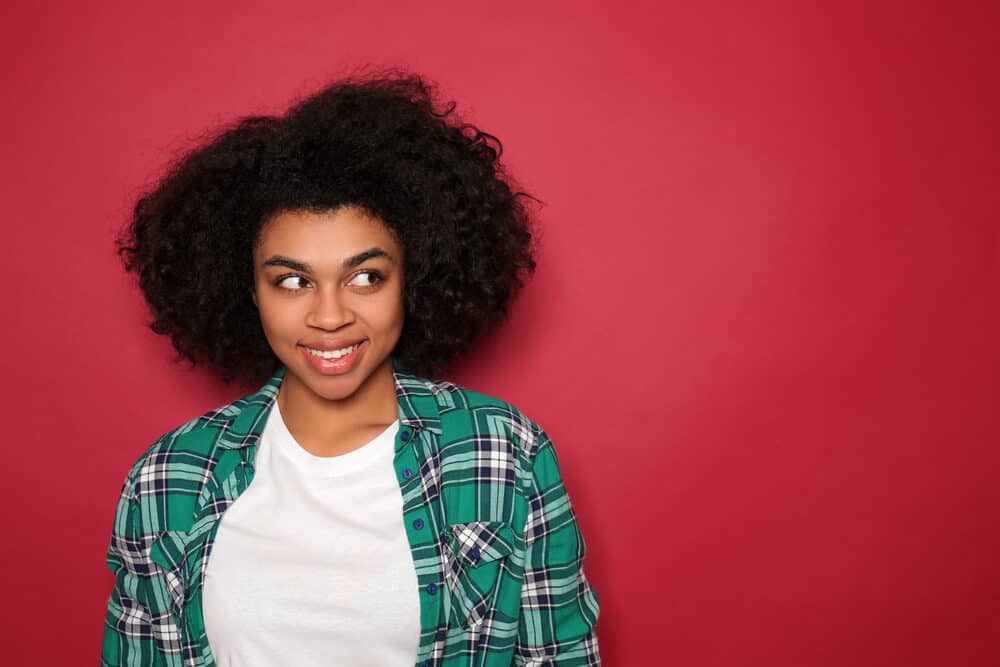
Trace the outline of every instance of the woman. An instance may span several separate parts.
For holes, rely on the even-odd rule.
[[[436,105],[433,87],[416,75],[391,70],[376,76],[344,78],[293,107],[281,117],[248,117],[182,158],[137,206],[118,244],[126,268],[136,275],[154,316],[152,330],[169,336],[182,358],[214,366],[224,378],[265,382],[260,390],[163,434],[140,458],[125,479],[107,560],[117,580],[108,604],[102,665],[599,665],[597,637],[598,598],[582,571],[585,548],[548,435],[511,404],[435,378],[484,333],[500,325],[525,275],[534,270],[528,214],[499,163],[500,142]]]

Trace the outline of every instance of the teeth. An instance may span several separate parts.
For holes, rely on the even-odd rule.
[[[360,344],[360,343],[344,348],[338,350],[322,351],[310,348],[306,348],[311,355],[327,359],[338,359],[349,354],[355,350]]]

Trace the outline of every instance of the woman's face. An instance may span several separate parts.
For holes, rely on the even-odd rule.
[[[255,297],[267,343],[287,368],[285,381],[300,384],[326,400],[340,400],[352,396],[373,377],[392,373],[391,355],[399,339],[404,321],[402,250],[386,225],[351,206],[332,212],[285,211],[276,215],[264,226],[253,254]]]

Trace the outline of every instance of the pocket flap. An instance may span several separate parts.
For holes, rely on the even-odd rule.
[[[185,531],[167,531],[162,532],[152,544],[150,550],[150,559],[169,571],[179,570],[184,563],[188,543],[191,535]]]
[[[511,554],[514,550],[515,538],[512,528],[504,521],[477,521],[472,522],[449,524],[446,533],[446,538],[453,552],[465,562],[473,567],[485,562],[489,562]]]

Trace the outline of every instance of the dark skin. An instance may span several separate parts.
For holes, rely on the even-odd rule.
[[[336,456],[350,452],[371,441],[399,417],[391,356],[401,333],[404,319],[402,249],[386,225],[355,208],[342,208],[332,212],[285,211],[274,216],[263,228],[254,252],[254,298],[269,345],[287,369],[276,400],[290,433],[305,450],[317,456]],[[309,350],[345,349],[352,344],[360,344],[351,367],[345,371],[316,368],[316,355],[310,356]]]

